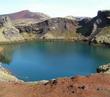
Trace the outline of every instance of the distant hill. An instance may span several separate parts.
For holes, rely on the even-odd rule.
[[[65,18],[78,21],[82,21],[80,20],[87,18],[91,18],[89,17],[81,17],[69,16],[65,16],[67,17],[63,17]]]
[[[45,14],[38,12],[32,12],[28,10],[24,10],[22,11],[21,11],[9,14],[5,14],[2,16],[9,16],[11,20],[22,19],[44,19],[49,18],[49,16]]]
[[[49,16],[43,13],[37,12],[32,12],[28,10],[22,10],[24,11],[15,12],[15,13],[0,15],[3,16],[7,16],[16,24],[27,24],[30,23],[28,24],[33,23],[40,22],[46,20],[50,18]]]

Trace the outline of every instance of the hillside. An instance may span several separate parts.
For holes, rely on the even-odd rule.
[[[92,42],[97,43],[110,44],[110,30],[110,10],[98,11],[97,16],[93,17],[94,18],[84,17],[82,18],[70,16],[64,18],[60,17],[55,18],[51,18],[44,14],[40,13],[35,13],[25,10],[23,11],[11,14],[3,15],[1,15],[0,19],[0,23],[1,39],[0,41],[3,42],[9,42],[20,41],[38,39],[57,39],[76,40],[85,40],[89,42],[90,43]]]
[[[21,11],[13,13],[1,15],[2,16],[7,16],[12,20],[14,24],[25,24],[30,23],[28,24],[32,23],[35,23],[40,22],[46,20],[50,18],[48,15],[38,12],[32,12],[28,10],[25,10]]]

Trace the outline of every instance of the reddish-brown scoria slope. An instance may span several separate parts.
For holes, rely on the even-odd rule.
[[[0,85],[0,97],[110,97],[110,75],[108,74],[97,74],[87,77],[64,78],[58,79],[59,80],[49,81],[49,82],[44,84],[34,85],[25,84],[9,82],[10,83],[5,83],[1,82]]]
[[[48,19],[50,17],[45,14],[38,12],[32,12],[28,10],[24,10],[22,11],[21,11],[14,13],[2,15],[5,16],[9,16],[11,20],[21,19],[25,19],[27,18],[30,19],[28,18],[33,19],[38,19],[47,18]]]

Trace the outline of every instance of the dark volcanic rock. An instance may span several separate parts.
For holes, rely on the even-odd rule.
[[[106,64],[106,65],[99,66],[97,69],[97,72],[100,73],[109,73],[110,75],[110,64]]]
[[[0,17],[0,28],[4,28],[3,29],[1,33],[3,33],[6,38],[12,38],[13,35],[14,37],[19,35],[19,30],[14,27],[9,17],[5,16],[1,16],[3,17]]]
[[[10,18],[6,16],[2,16],[1,18],[0,16],[0,27],[8,26],[12,25],[11,22]]]
[[[110,31],[107,29],[109,29],[110,23],[110,11],[99,11],[96,17],[92,19],[91,23],[93,26],[92,25],[92,30],[91,34],[89,38],[90,42],[92,40],[97,42],[106,43],[110,43],[110,37],[109,39],[110,33],[109,34]],[[107,30],[103,28],[105,28],[106,26]]]
[[[101,41],[102,43],[106,43],[107,42],[108,44],[109,37],[110,33],[107,32],[109,32],[108,28],[107,31],[104,29],[102,28],[109,27],[110,25],[110,11],[104,10],[106,11],[98,11],[98,12],[97,16],[91,19],[87,18],[83,19],[80,21],[79,22],[79,26],[80,26],[77,30],[77,32],[82,34],[83,35],[87,37],[87,40],[92,41],[97,41],[95,42]],[[106,35],[103,34],[106,33]],[[99,33],[101,32],[102,34]],[[101,37],[98,36],[100,35]]]
[[[75,32],[76,31],[77,23],[75,21],[63,18],[53,18],[42,22],[33,24],[26,26],[16,26],[17,30],[18,28],[21,33],[24,32],[31,32],[39,34],[43,34],[46,33],[50,31],[51,32],[55,32],[53,31],[58,32],[62,32],[60,33],[69,32]]]
[[[110,25],[110,18],[109,20],[110,15],[110,11],[98,11],[98,12],[97,16],[92,19],[92,23],[96,23],[98,27],[104,27]]]
[[[92,28],[90,22],[91,24],[91,18],[84,18],[78,22],[79,28],[78,26],[77,32],[82,34],[82,35],[86,36],[86,37],[90,35],[91,33]]]
[[[0,20],[0,27],[3,27],[5,20],[4,22],[4,18],[1,17]]]

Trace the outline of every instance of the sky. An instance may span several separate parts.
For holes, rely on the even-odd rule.
[[[97,15],[97,11],[100,10],[109,10],[110,8],[110,0],[0,0],[0,14],[12,13],[15,12],[23,10],[29,10],[35,12],[41,12],[46,14],[52,17],[56,17],[73,16],[87,16],[92,17]]]

